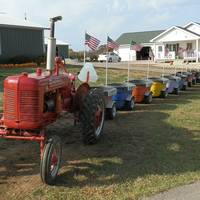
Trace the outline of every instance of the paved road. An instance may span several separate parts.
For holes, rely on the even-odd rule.
[[[149,198],[145,198],[141,200],[200,200],[200,182],[196,182],[196,183],[175,188],[168,191],[154,196]]]

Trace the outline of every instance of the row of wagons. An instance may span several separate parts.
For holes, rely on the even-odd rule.
[[[133,110],[136,103],[143,103],[150,104],[153,100],[154,97],[161,98],[166,98],[170,94],[179,95],[180,90],[187,90],[188,87],[191,87],[197,83],[200,83],[200,72],[195,71],[189,72],[181,72],[181,71],[174,74],[166,74],[159,77],[151,77],[147,79],[133,79],[128,82],[120,83],[113,83],[106,86],[102,86],[97,89],[103,90],[104,97],[105,101],[107,118],[112,119],[116,116],[117,110]]]

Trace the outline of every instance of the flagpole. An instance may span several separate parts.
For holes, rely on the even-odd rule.
[[[128,66],[128,71],[127,78],[127,82],[129,82],[130,74],[130,51],[129,49],[129,53]]]
[[[86,60],[86,44],[85,44],[85,41],[84,41],[84,64],[85,64],[85,60]],[[85,37],[86,37],[86,31],[85,31]],[[85,39],[84,40],[85,40]]]
[[[107,37],[106,50],[106,87],[108,83],[108,35],[107,33]]]
[[[150,67],[150,58],[148,58],[148,62],[147,75],[147,81],[149,79],[149,75]]]

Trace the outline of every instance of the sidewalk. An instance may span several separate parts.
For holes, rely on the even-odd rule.
[[[141,200],[200,200],[200,182],[196,182],[196,183],[175,188],[163,193],[161,193],[149,198],[145,198]]]

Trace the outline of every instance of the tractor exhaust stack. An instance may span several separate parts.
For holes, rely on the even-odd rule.
[[[58,17],[50,18],[50,37],[48,38],[47,55],[47,67],[46,67],[48,71],[52,71],[54,65],[56,53],[56,38],[54,38],[55,28],[55,22],[60,21],[58,20],[62,20],[62,16],[56,16]]]

